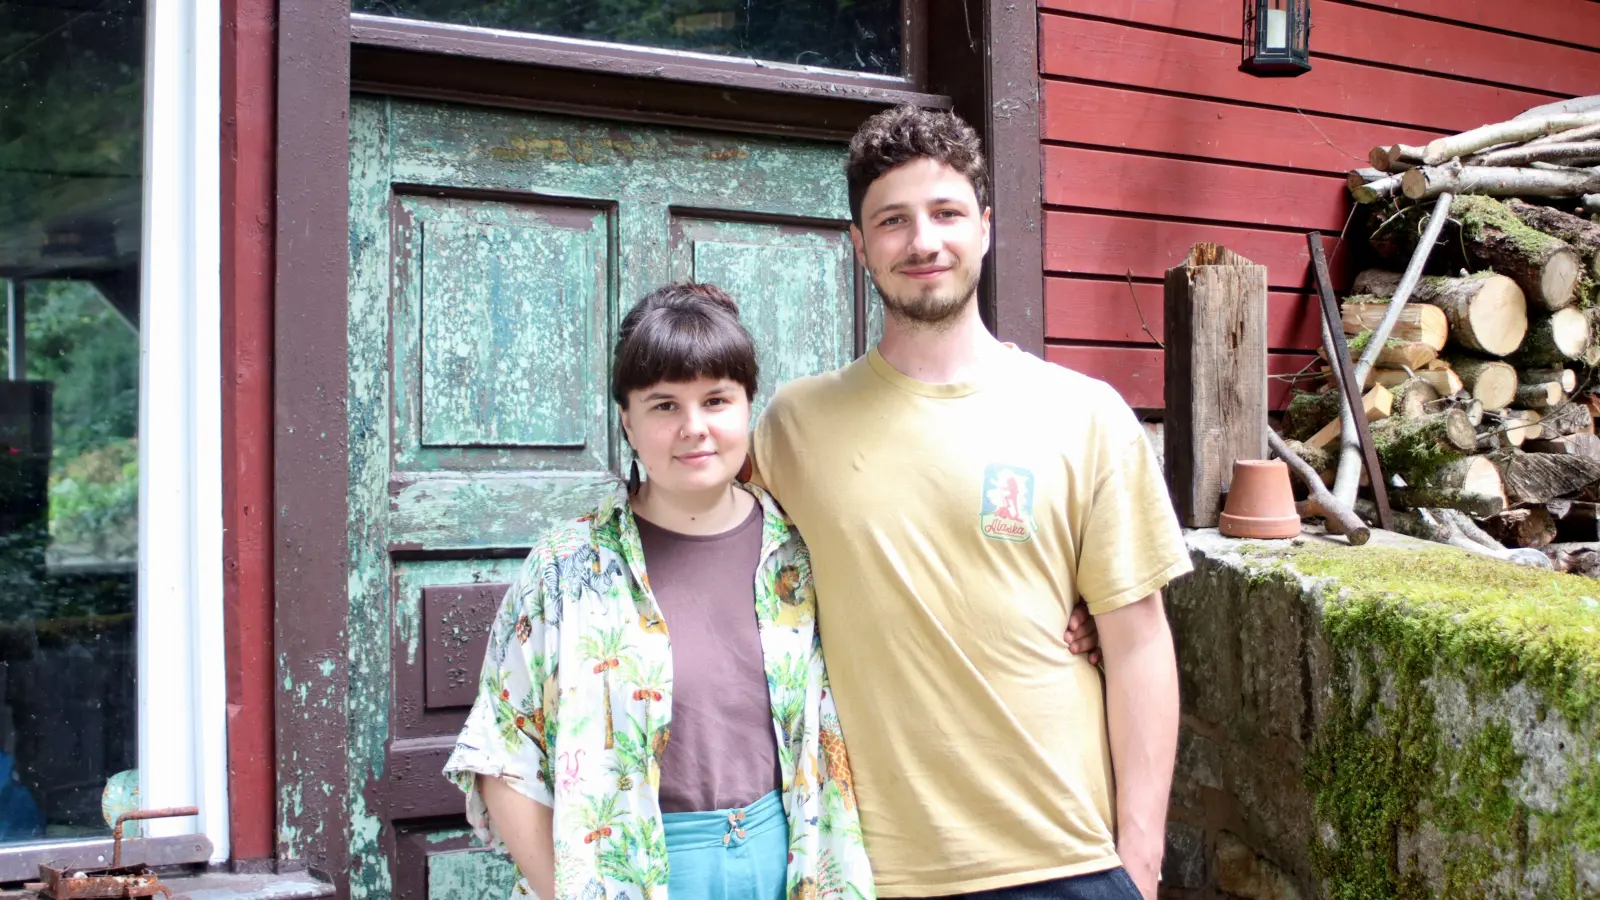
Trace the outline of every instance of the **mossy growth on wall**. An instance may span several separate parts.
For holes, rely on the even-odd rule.
[[[1261,577],[1293,579],[1283,564],[1306,576],[1325,579],[1322,628],[1332,654],[1329,690],[1305,766],[1317,821],[1310,860],[1327,896],[1341,900],[1412,900],[1527,896],[1576,899],[1580,894],[1577,853],[1600,853],[1600,709],[1600,581],[1507,564],[1447,548],[1349,547],[1311,543],[1295,549],[1249,547],[1246,555],[1268,564]],[[1537,766],[1518,751],[1518,729],[1562,734],[1562,764]],[[1461,686],[1471,715],[1445,705],[1449,685]],[[1554,773],[1565,773],[1564,784],[1548,784]],[[1542,790],[1548,801],[1527,799]]]

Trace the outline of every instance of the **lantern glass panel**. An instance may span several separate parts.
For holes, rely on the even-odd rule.
[[[1244,0],[1244,26],[1241,69],[1260,75],[1295,75],[1310,70],[1308,44],[1310,22],[1308,0]]]

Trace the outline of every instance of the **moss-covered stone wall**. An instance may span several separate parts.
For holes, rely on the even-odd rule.
[[[1189,535],[1197,572],[1167,592],[1180,661],[1184,721],[1169,833],[1166,892],[1173,897],[1323,897],[1351,900],[1600,896],[1600,714],[1600,581],[1511,566],[1446,548],[1381,533],[1362,549],[1308,535],[1299,542],[1244,543],[1199,531]]]

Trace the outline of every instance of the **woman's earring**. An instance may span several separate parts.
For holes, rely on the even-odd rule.
[[[630,495],[638,493],[640,485],[640,479],[638,462],[635,458],[631,463],[629,476],[627,486]]]

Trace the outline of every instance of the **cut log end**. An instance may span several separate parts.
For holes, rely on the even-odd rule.
[[[1571,306],[1534,319],[1524,343],[1512,357],[1522,367],[1541,368],[1564,366],[1568,361],[1583,358],[1592,343],[1592,329],[1585,311]]]
[[[1512,278],[1496,275],[1484,279],[1466,311],[1467,326],[1478,349],[1493,356],[1503,356],[1515,351],[1525,338],[1528,326],[1526,295]]]
[[[1523,342],[1528,330],[1528,305],[1525,293],[1514,279],[1495,274],[1480,274],[1463,277],[1426,277],[1419,282],[1412,296],[1414,302],[1431,306],[1443,312],[1452,338],[1466,348],[1492,356],[1505,356],[1516,350]],[[1375,269],[1362,272],[1356,279],[1353,289],[1356,294],[1369,295],[1375,299],[1388,299],[1394,295],[1401,277],[1398,273]]]
[[[1552,254],[1546,262],[1541,275],[1541,295],[1547,298],[1564,298],[1563,303],[1570,303],[1574,296],[1583,267],[1577,254],[1569,249],[1562,249]]]
[[[1368,388],[1375,384],[1381,384],[1391,390],[1413,377],[1425,379],[1442,396],[1449,396],[1460,392],[1465,389],[1462,380],[1452,369],[1445,367],[1411,372],[1401,369],[1381,369],[1375,368],[1369,372],[1363,387]]]
[[[1416,419],[1432,411],[1431,405],[1440,400],[1442,395],[1427,379],[1414,377],[1403,383],[1393,391],[1395,398],[1395,412],[1402,417]]]
[[[1516,368],[1504,362],[1464,357],[1449,359],[1449,364],[1473,398],[1479,400],[1487,410],[1498,410],[1507,407],[1517,399],[1519,378]]]
[[[1437,351],[1442,350],[1448,341],[1450,326],[1444,311],[1434,306],[1423,304],[1409,304],[1401,311],[1390,332],[1390,340],[1403,343],[1422,343]],[[1346,299],[1341,308],[1342,325],[1346,335],[1355,336],[1376,330],[1389,310],[1389,302],[1370,297],[1352,297]],[[1352,354],[1360,355],[1356,348],[1351,347]]]
[[[1516,405],[1524,408],[1542,410],[1553,407],[1563,402],[1567,398],[1559,382],[1550,382],[1542,384],[1523,385],[1516,388]]]
[[[1446,464],[1424,479],[1395,492],[1395,503],[1411,508],[1440,508],[1455,509],[1480,518],[1496,515],[1507,507],[1506,496],[1500,470],[1487,456],[1467,456]]]
[[[1576,390],[1578,382],[1577,372],[1573,369],[1527,368],[1518,373],[1520,385],[1540,385],[1550,383],[1557,383],[1563,392],[1570,393]]]

